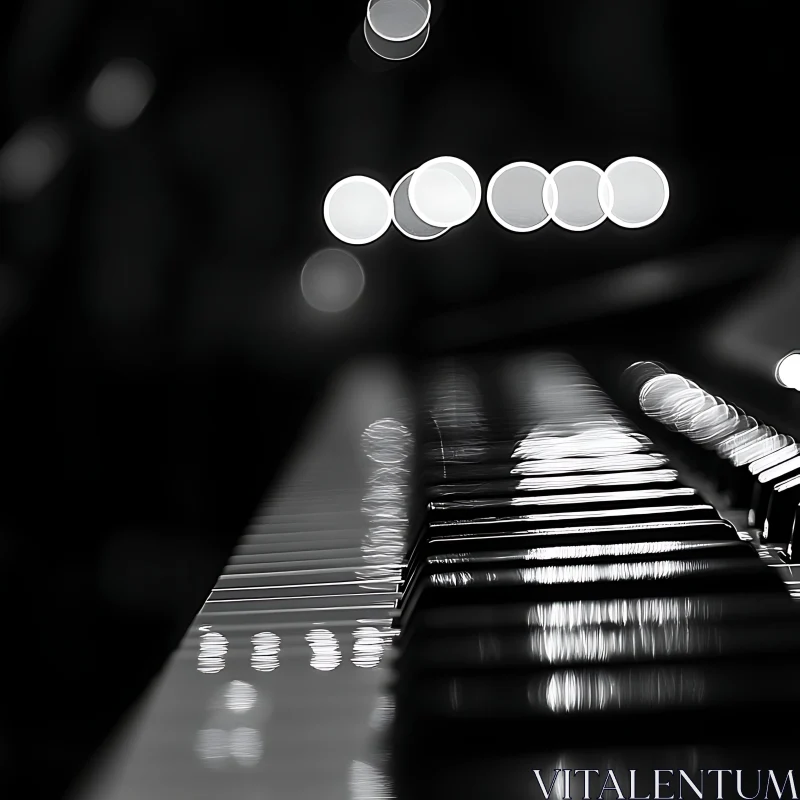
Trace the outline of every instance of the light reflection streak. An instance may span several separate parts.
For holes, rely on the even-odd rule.
[[[352,761],[349,772],[349,788],[350,800],[394,800],[395,796],[390,780],[383,772],[374,766],[361,761]]]
[[[353,631],[354,642],[352,662],[355,666],[363,668],[371,668],[376,666],[380,663],[384,650],[384,639],[380,631],[374,627],[359,627]]]
[[[730,460],[735,467],[738,467],[750,464],[772,453],[785,447],[789,442],[788,437],[779,434],[775,434],[763,440],[755,442],[743,447],[732,454]]]
[[[708,561],[696,561],[690,562],[670,560],[651,562],[636,562],[630,563],[565,565],[530,568],[493,572],[470,573],[466,572],[435,574],[430,577],[431,585],[442,588],[456,588],[474,584],[496,583],[506,585],[520,583],[547,585],[578,584],[640,580],[661,580],[701,573],[709,570],[712,564]]]
[[[642,542],[586,545],[574,545],[533,548],[526,550],[486,552],[479,555],[465,554],[456,554],[440,556],[432,556],[428,559],[431,564],[462,564],[485,561],[499,562],[516,560],[549,561],[611,557],[642,556],[707,548],[731,544],[727,542],[703,541],[699,542],[677,541],[657,541],[655,542]]]
[[[513,453],[513,457],[538,460],[583,456],[604,456],[629,454],[645,451],[649,443],[642,437],[622,432],[617,428],[600,428],[584,431],[577,431],[567,435],[558,436],[548,435],[547,431],[534,430],[522,441],[518,444]]]
[[[517,574],[521,582],[536,584],[594,583],[604,581],[659,580],[701,573],[709,569],[710,562],[701,561],[691,562],[664,560],[665,561],[610,564],[591,564],[518,569]]]
[[[271,672],[278,668],[279,664],[279,657],[281,642],[280,637],[274,633],[268,631],[255,634],[251,640],[252,645],[251,664],[252,668],[260,672]]]
[[[720,599],[684,597],[678,598],[614,599],[610,600],[575,601],[537,604],[528,610],[528,625],[532,627],[570,629],[591,625],[615,625],[620,626],[637,625],[661,625],[689,620],[706,622],[721,620],[724,608],[723,603]]]
[[[198,671],[208,674],[213,674],[221,671],[225,666],[225,657],[228,651],[228,641],[221,633],[210,631],[202,634],[200,638],[198,661]]]
[[[550,461],[523,461],[511,470],[511,475],[552,475],[568,473],[630,471],[640,469],[663,467],[668,463],[667,457],[659,454],[626,454],[624,455],[558,459]]]
[[[212,715],[203,728],[197,732],[194,748],[196,755],[210,768],[225,768],[232,764],[247,768],[256,766],[262,758],[263,746],[261,731],[255,725],[257,716],[262,722],[271,712],[271,706],[266,699],[260,697],[254,686],[246,682],[235,680],[226,684],[214,695],[210,704]]]
[[[800,454],[800,445],[792,441],[786,446],[750,463],[748,469],[752,475],[756,475],[787,460],[792,457]]]
[[[562,476],[545,476],[537,478],[525,478],[519,481],[518,487],[519,491],[549,491],[560,489],[577,488],[590,485],[605,486],[628,485],[635,485],[647,483],[669,483],[677,480],[679,474],[673,469],[654,469],[639,471],[625,471],[594,475],[581,474]]]
[[[224,707],[228,710],[238,714],[247,712],[253,709],[258,699],[258,694],[255,688],[251,684],[238,680],[234,680],[227,684],[224,690]]]
[[[195,751],[207,766],[214,768],[225,767],[230,760],[243,767],[254,767],[260,762],[263,751],[263,745],[260,732],[256,729],[247,727],[239,727],[230,731],[214,728],[199,731],[195,745]]]
[[[665,553],[712,546],[717,544],[712,542],[659,541],[661,542],[643,542],[612,544],[604,544],[577,546],[563,546],[548,548],[537,548],[529,550],[524,557],[528,560],[547,560],[592,558],[614,556],[622,557],[636,555],[640,556]]]
[[[722,457],[730,459],[735,453],[747,446],[767,439],[776,433],[775,430],[758,424],[753,417],[747,417],[745,424],[750,427],[739,431],[719,443],[716,447],[717,453]]]
[[[644,413],[672,429],[677,430],[704,447],[715,450],[720,457],[727,459],[736,467],[749,465],[752,475],[782,460],[778,454],[792,439],[777,434],[774,428],[762,425],[736,408],[712,396],[681,376],[666,372],[652,363],[638,362],[625,370],[628,375],[649,373],[655,375],[642,384],[638,394],[639,405]]]
[[[800,456],[795,456],[775,466],[765,470],[759,474],[757,480],[762,484],[772,481],[796,469],[800,468]]]
[[[314,629],[304,636],[312,651],[310,666],[320,671],[331,671],[339,666],[342,661],[342,657],[338,641],[333,633],[326,629]]]
[[[551,664],[561,664],[576,661],[587,662],[600,662],[623,658],[640,659],[644,657],[654,659],[670,656],[706,655],[721,652],[722,640],[718,630],[709,626],[698,628],[683,622],[666,624],[662,623],[654,627],[628,627],[609,629],[597,626],[570,630],[540,629],[531,633],[529,643],[531,653]]]
[[[695,504],[691,505],[667,505],[663,506],[582,510],[551,513],[521,515],[513,518],[517,522],[545,523],[554,521],[565,520],[583,519],[589,517],[598,518],[609,517],[642,516],[650,514],[663,514],[702,511],[712,511],[713,507],[706,504]],[[482,526],[494,524],[502,526],[508,525],[509,517],[486,517],[477,519],[461,520],[439,521],[430,524],[431,529],[456,526],[460,527],[477,526]]]
[[[361,547],[364,564],[356,571],[363,589],[385,591],[378,581],[398,583],[400,578],[399,564],[405,549],[408,524],[409,462],[413,449],[413,437],[408,428],[395,418],[384,418],[371,423],[362,434],[362,445],[365,453],[372,463],[367,479],[367,489],[360,508],[368,523],[368,530]]]
[[[670,489],[655,489],[608,492],[589,492],[585,493],[513,498],[511,502],[512,506],[539,505],[570,505],[576,503],[611,502],[656,499],[662,499],[670,497],[687,497],[697,495],[696,491],[689,487],[678,487]]]
[[[544,706],[554,713],[591,712],[610,710],[633,710],[652,707],[661,708],[686,703],[702,703],[705,693],[705,682],[703,674],[695,670],[662,667],[657,670],[639,671],[630,670],[624,673],[563,671],[554,673],[546,683],[536,680],[532,682],[529,691],[529,700],[533,706]]]
[[[443,459],[451,460],[457,463],[465,455],[470,459],[480,458],[487,450],[486,438],[489,431],[488,423],[482,409],[481,397],[477,377],[470,371],[462,367],[451,365],[440,370],[435,381],[428,387],[426,401]]]
[[[379,697],[371,715],[369,724],[372,729],[379,732],[387,730],[394,718],[395,712],[395,705],[394,698],[390,695],[383,695]]]

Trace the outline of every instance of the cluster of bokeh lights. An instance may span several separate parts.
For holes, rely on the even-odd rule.
[[[652,224],[662,216],[669,202],[669,184],[662,170],[648,159],[633,156],[616,160],[604,170],[589,162],[573,161],[561,165],[549,173],[542,167],[530,162],[513,162],[497,171],[488,183],[486,202],[491,215],[498,224],[512,232],[527,233],[540,229],[551,220],[568,231],[585,231],[595,228],[607,219],[624,228],[641,228]],[[463,160],[450,156],[441,156],[430,160],[401,178],[390,193],[377,180],[364,176],[350,176],[340,181],[331,188],[324,200],[323,217],[328,228],[339,240],[351,245],[370,244],[384,235],[392,223],[406,237],[421,241],[438,238],[451,229],[468,221],[478,210],[482,197],[481,182],[474,169]]]

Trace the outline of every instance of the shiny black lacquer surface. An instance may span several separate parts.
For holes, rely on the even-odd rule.
[[[353,366],[341,379],[291,469],[249,528],[181,646],[80,796],[88,800],[149,797],[339,798],[541,797],[534,769],[549,783],[555,769],[614,769],[627,780],[632,768],[640,771],[638,794],[652,792],[653,769],[684,770],[691,778],[710,768],[791,769],[791,741],[779,731],[797,713],[800,628],[790,566],[781,567],[780,550],[767,547],[703,489],[688,484],[659,445],[642,434],[574,360],[546,355],[486,362],[437,364],[416,382],[383,362]],[[789,492],[773,502],[774,515],[791,516],[794,495]],[[549,796],[565,799],[569,789],[559,778]],[[738,453],[753,443],[743,437],[723,453]],[[582,796],[581,778],[574,778],[572,797]],[[739,796],[730,782],[721,796]]]

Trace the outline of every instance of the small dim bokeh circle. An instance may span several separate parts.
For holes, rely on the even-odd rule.
[[[302,295],[308,305],[318,311],[326,313],[340,313],[352,307],[362,295],[365,285],[365,275],[362,265],[354,255],[342,249],[328,248],[317,252],[306,261],[301,273],[300,282]]]

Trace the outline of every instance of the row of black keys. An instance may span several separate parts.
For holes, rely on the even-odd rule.
[[[713,507],[680,481],[666,460],[644,436],[634,434],[628,453],[532,460],[512,456],[518,449],[513,439],[489,447],[455,446],[450,454],[436,440],[429,445],[427,518],[409,552],[397,612],[396,684],[398,719],[432,735],[453,724],[473,742],[496,742],[499,731],[512,732],[516,725],[548,719],[547,736],[567,735],[574,745],[576,716],[624,721],[658,709],[661,735],[670,730],[665,719],[675,714],[699,736],[717,737],[733,722],[785,710],[787,701],[800,700],[795,676],[800,655],[800,619],[780,577]],[[640,735],[640,725],[616,724],[615,734]],[[752,679],[768,657],[770,684]],[[596,727],[587,727],[588,742],[597,737]]]

